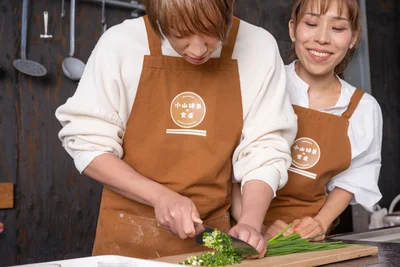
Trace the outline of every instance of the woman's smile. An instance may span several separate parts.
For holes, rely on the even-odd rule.
[[[312,59],[317,62],[322,62],[327,60],[331,58],[332,53],[326,51],[314,49],[308,49],[309,54]]]

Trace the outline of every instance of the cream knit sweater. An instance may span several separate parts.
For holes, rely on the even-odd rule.
[[[59,137],[66,150],[72,157],[78,170],[82,173],[94,158],[104,153],[111,153],[121,158],[123,154],[123,136],[135,97],[142,69],[143,57],[150,54],[143,17],[126,21],[109,29],[101,38],[92,53],[87,63],[84,74],[74,95],[64,104],[57,109],[56,116],[63,127],[59,133]],[[248,180],[261,180],[269,184],[275,192],[287,182],[287,170],[291,163],[290,146],[295,137],[297,129],[297,120],[285,90],[286,84],[285,69],[275,39],[263,29],[241,21],[240,27],[233,56],[238,62],[240,77],[244,123],[241,142],[234,152],[233,159],[234,177],[232,182],[241,182],[243,186]],[[162,51],[164,55],[179,57],[166,39],[162,44]],[[220,57],[221,48],[212,56]]]

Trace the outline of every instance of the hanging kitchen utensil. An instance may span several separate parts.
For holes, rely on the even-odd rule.
[[[107,29],[107,27],[105,13],[105,0],[102,0],[102,16],[101,20],[102,30],[102,35]]]
[[[53,36],[52,35],[48,35],[47,30],[48,32],[48,12],[46,11],[45,10],[43,14],[44,22],[44,34],[42,34],[41,33],[40,38],[48,39],[49,38],[53,38]]]
[[[75,0],[71,0],[70,21],[71,24],[70,29],[70,50],[69,57],[65,58],[62,63],[62,69],[64,73],[69,79],[74,80],[79,80],[82,76],[85,66],[85,65],[82,61],[78,59],[73,57],[74,56],[75,48]]]
[[[14,60],[13,63],[14,67],[19,71],[25,74],[32,76],[36,76],[38,77],[46,75],[47,71],[46,68],[39,63],[29,60],[26,59],[26,48],[27,30],[28,4],[28,0],[23,0],[22,14],[22,18],[21,41],[21,59]]]
[[[63,0],[61,2],[61,17],[64,18],[65,14],[65,1]]]

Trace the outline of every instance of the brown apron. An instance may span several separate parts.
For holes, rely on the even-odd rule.
[[[144,57],[143,68],[136,96],[123,140],[124,160],[135,170],[146,177],[161,184],[182,195],[190,198],[195,204],[205,224],[227,231],[230,229],[229,209],[231,201],[232,155],[240,140],[243,122],[240,82],[237,61],[232,59],[232,55],[239,26],[240,20],[234,17],[231,33],[222,50],[220,59],[213,58],[201,65],[192,65],[182,58],[163,56],[161,50],[161,42],[150,26],[147,17],[144,17],[149,41],[150,55]],[[195,240],[190,238],[184,240],[157,226],[153,208],[128,199],[104,187],[101,203],[93,255],[114,254],[142,258],[153,258],[205,250],[203,246],[195,244]]]
[[[292,164],[289,170],[289,177],[288,182],[282,189],[277,191],[277,196],[272,201],[264,221],[265,226],[268,227],[276,220],[281,220],[289,224],[295,219],[299,219],[308,216],[312,217],[316,216],[327,200],[326,186],[330,179],[345,170],[350,166],[351,158],[351,148],[348,134],[349,120],[360,101],[363,95],[363,90],[357,89],[351,98],[350,103],[346,111],[340,116],[321,112],[311,109],[304,108],[299,106],[293,106],[298,118],[298,131],[296,139],[291,148]]]

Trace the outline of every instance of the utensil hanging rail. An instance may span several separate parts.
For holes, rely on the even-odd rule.
[[[126,8],[136,9],[144,11],[145,9],[143,4],[138,3],[135,1],[131,1],[131,3],[127,2],[120,1],[116,0],[105,0],[105,4],[107,5]],[[100,5],[102,2],[102,0],[82,0],[85,2],[99,3]]]

